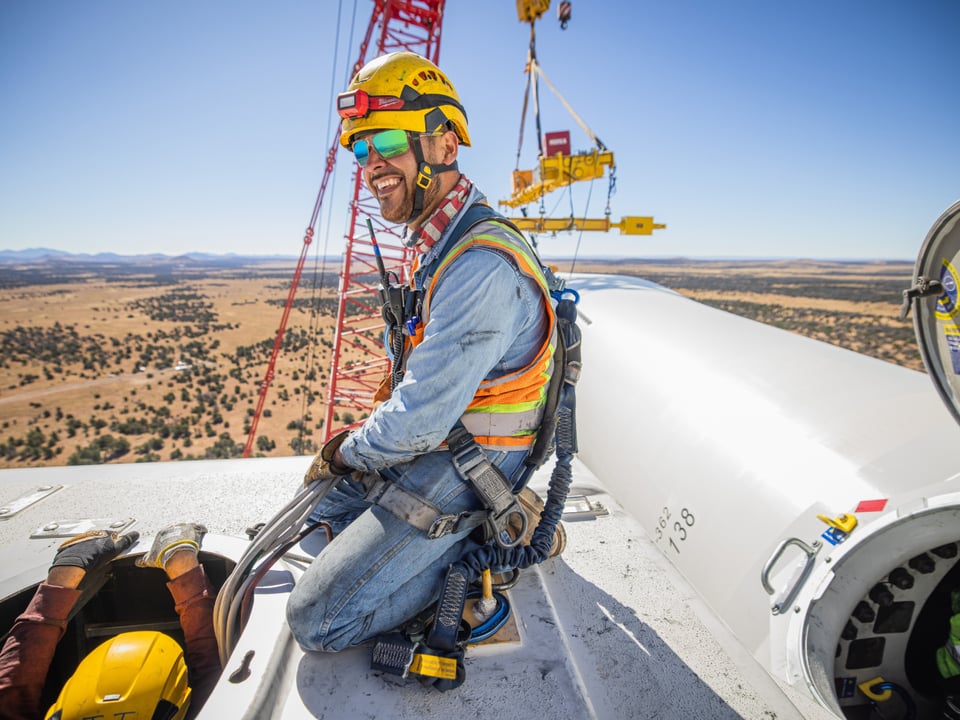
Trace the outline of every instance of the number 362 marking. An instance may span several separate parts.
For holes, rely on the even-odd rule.
[[[672,513],[669,508],[664,507],[659,516],[655,530],[656,541],[660,542],[666,539],[675,552],[680,553],[680,546],[687,538],[690,530],[695,524],[695,517],[691,511],[685,507],[676,515]]]

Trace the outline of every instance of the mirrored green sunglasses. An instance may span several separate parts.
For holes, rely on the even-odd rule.
[[[353,145],[352,149],[359,167],[365,167],[369,159],[371,142],[376,151],[382,158],[387,159],[398,157],[410,149],[409,139],[407,131],[399,129],[389,129],[357,141]]]

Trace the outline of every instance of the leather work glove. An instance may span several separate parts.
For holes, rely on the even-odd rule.
[[[89,573],[106,566],[109,562],[134,544],[139,538],[139,532],[134,531],[121,536],[117,533],[103,530],[86,532],[69,539],[60,545],[52,563],[51,568],[67,566],[80,568]]]
[[[334,464],[335,453],[350,434],[350,430],[344,430],[333,437],[323,446],[312,462],[304,478],[304,485],[306,486],[318,480],[329,480],[343,477],[353,473],[354,469],[348,466],[342,466]]]
[[[520,545],[529,545],[534,532],[538,525],[544,508],[544,502],[537,493],[530,488],[525,486],[518,495],[518,501],[527,517],[527,527],[526,532],[521,541]],[[566,545],[566,533],[561,521],[556,527],[552,544],[547,557],[554,557],[562,553]],[[515,540],[520,530],[520,523],[512,514],[508,520],[508,534]]]
[[[163,569],[166,560],[173,551],[188,547],[198,552],[203,538],[207,531],[205,525],[194,523],[180,523],[165,528],[158,533],[149,552],[136,559],[135,564],[139,567],[154,567]]]

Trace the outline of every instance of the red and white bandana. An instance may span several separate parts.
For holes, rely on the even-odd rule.
[[[413,246],[421,254],[425,254],[440,238],[450,222],[464,206],[472,184],[465,176],[461,174],[459,180],[453,189],[444,197],[436,210],[414,233],[408,246]]]

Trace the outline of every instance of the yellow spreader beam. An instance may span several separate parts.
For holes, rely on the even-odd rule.
[[[525,205],[537,200],[555,190],[569,185],[575,182],[603,178],[605,168],[614,166],[613,152],[594,150],[573,155],[556,154],[548,157],[541,157],[539,161],[538,176],[535,182],[533,170],[518,170],[513,172],[513,194],[508,200],[502,200],[499,204],[514,207]]]
[[[515,217],[509,218],[519,229],[530,232],[594,231],[607,232],[613,229],[619,229],[621,234],[628,235],[651,235],[654,230],[667,228],[665,224],[655,223],[653,217],[625,216],[618,222],[611,221],[609,217],[599,218],[569,218]]]

